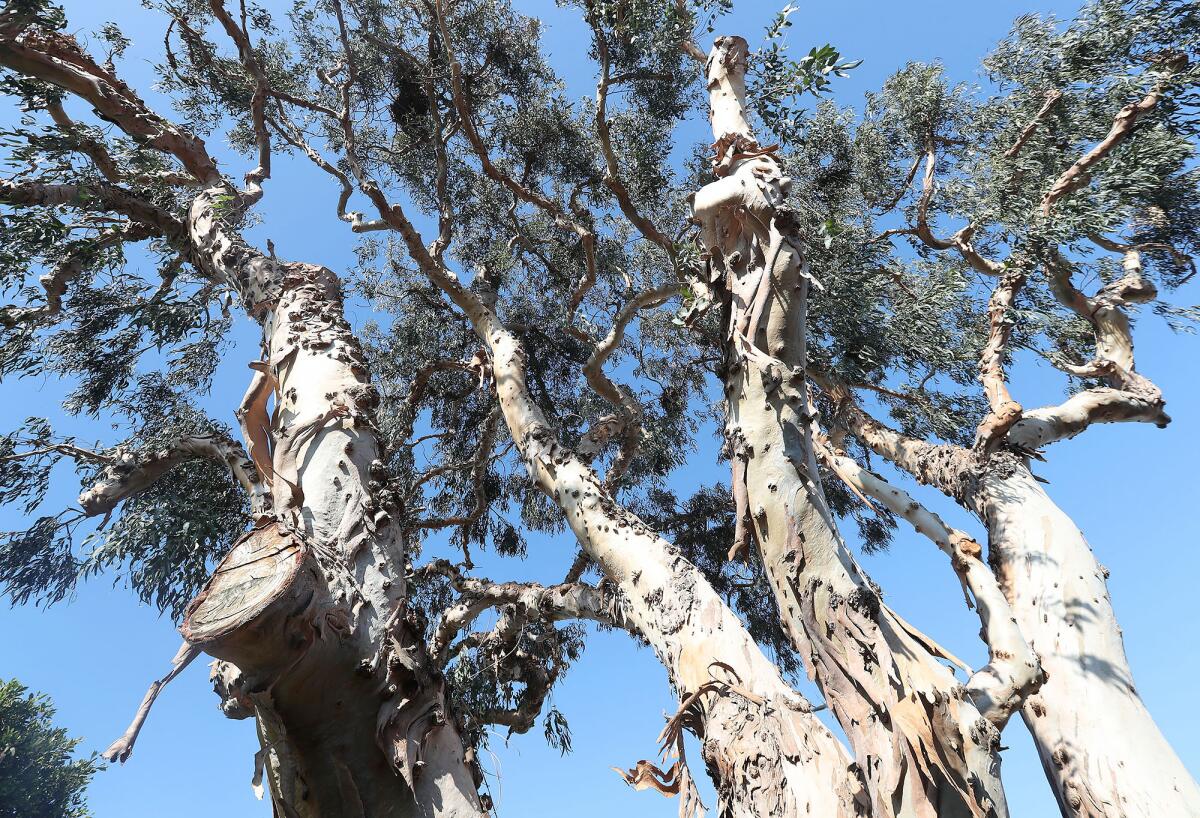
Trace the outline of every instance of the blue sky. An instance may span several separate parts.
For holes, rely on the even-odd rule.
[[[1110,587],[1140,692],[1194,775],[1200,771],[1200,736],[1189,684],[1200,672],[1194,634],[1193,578],[1200,566],[1193,472],[1200,421],[1200,394],[1188,356],[1198,339],[1173,334],[1152,315],[1137,330],[1138,366],[1163,388],[1174,423],[1165,432],[1141,425],[1096,428],[1080,439],[1059,445],[1040,469],[1054,498],[1079,523],[1111,575]],[[634,793],[609,770],[652,755],[664,712],[675,709],[662,669],[651,652],[637,649],[623,635],[599,633],[590,642],[583,658],[556,691],[552,701],[570,720],[575,750],[565,757],[546,747],[538,729],[510,741],[496,734],[488,765],[502,774],[491,788],[502,816],[672,816],[677,805],[653,793]],[[180,640],[171,622],[101,576],[83,585],[72,599],[50,609],[0,608],[0,677],[13,676],[55,698],[59,723],[83,739],[82,749],[101,750],[127,725],[149,681],[164,671]],[[199,661],[162,694],[128,764],[97,776],[88,797],[98,818],[270,816],[251,792],[253,725],[222,718]],[[1020,13],[1040,12],[1069,17],[1078,5],[1071,2],[886,2],[799,3],[790,37],[795,49],[830,42],[864,64],[836,86],[836,99],[850,105],[908,60],[941,60],[954,80],[975,81],[980,60]],[[890,552],[864,557],[865,568],[881,583],[891,605],[967,661],[982,664],[977,622],[965,607],[946,560],[931,544],[903,528]],[[308,166],[280,162],[261,210],[279,256],[345,269],[353,263],[353,243],[344,225],[333,219],[330,180]],[[84,34],[113,19],[134,42],[121,73],[164,114],[170,110],[152,90],[152,65],[160,56],[163,21],[133,0],[66,0],[71,31]],[[1013,815],[1037,818],[1058,813],[1022,724],[1016,719],[1005,733],[1004,771]],[[30,414],[48,415],[59,429],[86,438],[112,437],[106,424],[64,418],[57,405],[67,388],[47,380],[23,380],[1,386],[0,428],[12,429]],[[591,94],[592,66],[577,57],[587,43],[582,25],[550,0],[514,0],[520,9],[543,18],[548,48],[574,95]],[[494,578],[559,579],[575,550],[571,541],[534,538],[527,564],[508,564],[482,556],[481,571]],[[205,406],[228,422],[244,389],[254,338],[242,326],[238,353],[223,366]],[[1052,371],[1024,359],[1015,368],[1016,397],[1027,406],[1061,398],[1063,383]],[[743,2],[718,31],[744,34],[753,44],[776,9],[774,2]],[[728,479],[706,446],[678,481],[680,488]],[[981,537],[980,527],[937,495],[907,483],[906,487],[960,527]],[[73,501],[78,486],[69,472],[53,492],[49,505],[61,508]],[[0,509],[0,529],[14,529],[28,525],[11,509]],[[680,135],[689,142],[703,135],[698,125]],[[235,172],[246,164],[230,156],[224,165]],[[1182,299],[1198,301],[1195,283]],[[213,150],[229,154],[214,136]],[[351,320],[370,317],[361,309]]]

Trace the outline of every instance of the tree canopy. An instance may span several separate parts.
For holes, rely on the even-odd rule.
[[[84,792],[93,775],[104,767],[95,756],[79,759],[75,750],[81,740],[70,738],[67,729],[53,726],[55,710],[47,695],[30,692],[15,679],[0,684],[0,814],[8,818],[85,818],[91,814],[85,806]]]
[[[1177,294],[1193,277],[1200,244],[1200,171],[1194,158],[1200,88],[1200,10],[1185,0],[1091,0],[1072,21],[1024,15],[985,61],[982,85],[956,83],[938,63],[903,65],[857,109],[837,106],[824,93],[861,62],[828,44],[798,53],[786,35],[793,7],[767,18],[753,51],[723,37],[708,58],[696,43],[718,32],[726,0],[563,0],[587,25],[596,90],[579,100],[556,72],[536,19],[504,0],[298,0],[283,12],[217,0],[149,0],[165,21],[157,89],[174,108],[156,112],[119,75],[128,42],[118,26],[72,36],[63,9],[43,0],[11,0],[0,13],[0,88],[22,113],[4,135],[0,228],[0,378],[51,376],[72,384],[66,412],[112,423],[112,437],[90,442],[37,416],[0,438],[0,502],[20,508],[31,524],[0,538],[0,582],[14,603],[63,601],[82,578],[104,573],[188,627],[221,560],[272,532],[311,563],[314,633],[354,642],[356,673],[405,700],[382,723],[442,684],[464,746],[474,753],[494,723],[570,750],[569,716],[546,704],[552,688],[583,652],[590,619],[655,647],[685,703],[716,691],[735,699],[737,680],[713,676],[722,656],[688,669],[685,630],[720,605],[787,679],[816,678],[857,751],[841,805],[950,797],[1004,815],[970,758],[926,775],[921,795],[904,773],[876,780],[862,718],[838,698],[862,696],[924,754],[964,745],[946,730],[960,714],[894,716],[915,689],[940,703],[976,692],[945,667],[956,660],[898,618],[841,540],[838,524],[852,524],[865,551],[886,548],[903,520],[942,546],[983,624],[992,671],[1027,650],[1027,677],[994,712],[984,695],[971,742],[998,760],[999,727],[1043,686],[1047,643],[1003,625],[1025,621],[1007,560],[996,486],[1095,422],[1169,423],[1162,390],[1134,367],[1133,331],[1141,309],[1189,331],[1200,314]],[[286,227],[262,220],[260,205],[277,176],[308,162],[331,184],[305,200],[343,224],[358,264],[339,272],[286,260]],[[768,555],[777,505],[792,532],[806,491],[845,575],[784,582],[799,549]],[[985,524],[990,552],[866,470],[875,456],[940,489]],[[263,343],[244,402],[212,417],[204,407],[236,326],[258,325]],[[1064,402],[1031,409],[1010,368],[1024,354],[1063,372]],[[224,708],[277,730],[259,684],[216,671]],[[699,455],[726,463],[732,479],[680,496],[670,479]],[[71,466],[81,482],[78,508],[47,508],[46,491]],[[796,485],[754,473],[770,445],[788,451]],[[718,89],[747,75],[735,128],[723,131]],[[510,559],[511,575],[496,583],[474,571],[481,548]],[[840,691],[833,666],[848,649],[867,669]],[[559,585],[529,583],[529,561],[562,563]],[[251,657],[195,638],[192,647],[239,666]],[[529,552],[534,531],[569,544],[560,556]],[[243,176],[219,165],[204,141],[231,145]],[[688,810],[687,770],[680,739],[673,786]],[[415,792],[418,766],[404,751],[390,760]],[[715,139],[679,140],[711,113]],[[731,205],[732,183],[763,188]],[[347,301],[371,316],[352,327]],[[661,568],[666,586],[638,586]]]

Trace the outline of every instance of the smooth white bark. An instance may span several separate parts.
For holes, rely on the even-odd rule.
[[[989,528],[991,557],[1023,632],[1041,658],[1048,677],[1041,690],[1027,701],[1022,711],[1064,815],[1083,818],[1178,818],[1200,815],[1200,789],[1156,725],[1137,692],[1105,581],[1107,573],[1072,520],[1053,502],[1024,466],[1005,474],[992,472],[984,480],[982,507]]]

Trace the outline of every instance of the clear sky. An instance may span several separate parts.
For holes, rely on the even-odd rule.
[[[1193,373],[1197,338],[1173,334],[1150,314],[1137,327],[1138,366],[1163,388],[1174,423],[1164,432],[1141,424],[1098,428],[1051,451],[1051,462],[1038,468],[1055,500],[1074,517],[1111,573],[1110,586],[1139,689],[1193,774],[1200,773],[1200,735],[1193,681],[1200,676],[1194,600],[1200,526],[1190,504],[1199,500],[1193,474],[1200,419],[1200,390]],[[657,659],[619,634],[597,634],[552,699],[571,724],[575,751],[564,757],[546,746],[539,729],[509,741],[495,734],[487,766],[501,774],[491,787],[501,816],[672,816],[678,805],[651,792],[632,792],[609,768],[652,756],[664,713],[676,707]],[[172,622],[134,600],[128,591],[99,576],[81,587],[72,599],[50,609],[0,608],[0,677],[13,677],[54,697],[59,723],[83,739],[82,750],[101,750],[124,730],[150,680],[164,672],[180,641]],[[252,722],[232,722],[219,715],[203,662],[197,662],[162,694],[127,765],[97,775],[88,796],[98,818],[270,816],[269,806],[255,801],[250,784],[256,745]],[[1071,17],[1078,4],[1067,0],[913,1],[851,0],[840,3],[801,3],[790,37],[795,49],[829,42],[864,64],[835,87],[838,102],[853,106],[907,60],[941,60],[952,79],[977,82],[979,61],[1019,14],[1035,12]],[[889,553],[864,557],[864,564],[901,614],[972,664],[985,662],[976,619],[965,609],[952,571],[933,546],[902,526]],[[353,263],[353,242],[344,225],[333,218],[333,187],[315,168],[280,162],[262,207],[266,228],[281,257],[322,263],[338,271]],[[85,34],[112,19],[134,43],[121,68],[124,78],[165,114],[171,112],[152,88],[152,63],[161,57],[163,21],[135,0],[65,0],[72,33]],[[1004,769],[1012,815],[1033,818],[1058,814],[1019,718],[1004,733]],[[31,413],[50,417],[61,432],[112,439],[106,424],[64,418],[57,404],[68,388],[55,382],[26,380],[0,386],[0,429],[12,429]],[[543,18],[548,47],[575,96],[592,93],[583,26],[550,0],[513,0],[520,9]],[[524,578],[557,582],[574,553],[574,543],[533,538],[526,565],[481,557],[481,572],[495,579]],[[245,362],[254,359],[252,335],[242,326],[240,353],[222,367],[205,407],[228,423],[248,381]],[[1060,399],[1063,382],[1051,371],[1023,359],[1015,368],[1016,397],[1027,406]],[[743,34],[754,44],[777,7],[773,2],[742,0],[718,31]],[[680,489],[729,478],[707,446],[677,481]],[[982,537],[980,526],[940,497],[909,483],[904,485],[958,526]],[[72,503],[79,487],[68,471],[49,498],[56,511]],[[28,527],[13,509],[0,509],[0,529]],[[246,164],[232,156],[222,164],[236,173]],[[680,135],[687,143],[702,135],[695,127]],[[709,807],[715,801],[698,764]],[[1182,299],[1198,302],[1195,282]],[[13,120],[10,110],[0,112],[0,122]],[[227,154],[216,137],[209,145]]]

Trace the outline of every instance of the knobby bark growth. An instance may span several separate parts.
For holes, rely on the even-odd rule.
[[[180,161],[198,190],[182,220],[168,234],[207,277],[236,291],[245,312],[262,328],[263,360],[253,362],[255,383],[241,412],[249,453],[230,458],[210,440],[207,453],[229,460],[252,490],[261,525],[241,542],[224,565],[237,579],[225,594],[209,593],[195,602],[183,630],[209,655],[236,664],[228,714],[256,717],[272,799],[281,815],[483,815],[472,770],[444,700],[443,682],[404,615],[406,553],[393,500],[378,481],[379,442],[371,418],[376,398],[358,343],[345,320],[341,284],[333,272],[315,265],[284,262],[249,245],[230,225],[230,214],[256,202],[270,173],[270,153],[265,141],[260,162],[241,189],[222,176],[201,140],[151,112],[129,87],[83,52],[71,37],[35,27],[10,5],[0,30],[0,63],[79,96],[123,131]],[[88,514],[101,513],[142,489],[175,460],[198,455],[194,442],[182,441],[177,449],[149,462],[116,464],[80,500]],[[264,553],[287,552],[287,572],[257,573],[254,558]],[[240,32],[219,1],[211,6],[232,32]],[[132,743],[124,740],[109,750],[111,757],[127,757]],[[263,88],[254,105],[260,117]]]

